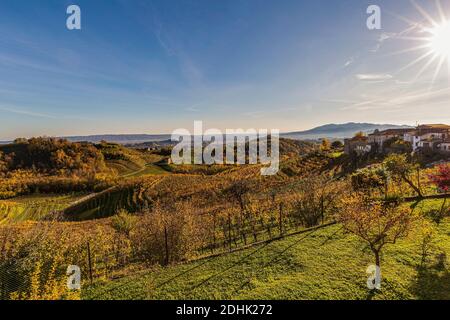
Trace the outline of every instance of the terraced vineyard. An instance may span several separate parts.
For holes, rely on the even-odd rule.
[[[64,209],[64,215],[70,220],[76,221],[102,218],[112,216],[120,209],[124,209],[130,212],[134,212],[147,207],[151,204],[152,200],[148,195],[146,191],[158,183],[163,178],[158,176],[150,176],[144,180],[130,181],[96,194],[91,195]]]

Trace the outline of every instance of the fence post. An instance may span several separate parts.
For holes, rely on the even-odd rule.
[[[213,241],[211,249],[211,253],[214,254],[214,250],[216,246],[216,215],[214,212],[213,228]]]
[[[279,208],[279,227],[280,235],[284,234],[283,233],[283,214],[281,213],[283,213],[282,209],[283,211],[282,203],[280,203]]]
[[[231,229],[231,216],[229,212],[228,215],[228,230],[229,246],[229,250],[232,251],[232,246]]]
[[[90,282],[92,286],[93,281],[92,266],[91,255],[90,244],[88,240],[87,245],[88,260],[89,272]]]
[[[325,211],[324,204],[324,196],[322,193],[321,198],[321,221],[323,225],[324,223],[324,213],[325,215],[324,209]]]
[[[418,185],[418,189],[421,190],[421,186],[420,175],[420,168],[418,165],[417,170],[417,177]]]
[[[165,245],[165,264],[166,266],[169,265],[170,260],[169,257],[169,253],[168,236],[167,228],[168,227],[164,226]]]

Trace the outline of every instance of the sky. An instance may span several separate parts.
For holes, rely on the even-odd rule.
[[[194,120],[203,120],[205,128],[279,129],[283,132],[303,130],[329,123],[364,122],[401,124],[432,123],[450,123],[450,65],[446,59],[431,59],[433,55],[424,56],[431,48],[411,49],[425,44],[423,26],[430,24],[429,17],[441,22],[438,3],[430,0],[416,0],[417,4],[428,13],[428,17],[409,0],[220,0],[147,0],[48,0],[44,1],[2,0],[0,4],[0,140],[43,135],[54,136],[139,133],[169,133],[178,128],[192,129]],[[81,30],[67,30],[67,6],[75,4],[81,8]],[[381,8],[381,30],[369,30],[366,25],[368,6],[373,4]],[[442,11],[450,20],[450,0],[440,0]]]

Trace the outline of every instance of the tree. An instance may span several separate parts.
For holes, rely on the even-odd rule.
[[[439,190],[447,195],[450,190],[450,164],[444,164],[439,166],[438,165],[436,172],[429,175],[429,178],[432,184],[436,186]],[[446,214],[446,207],[447,197],[445,196],[443,203],[440,210],[435,217],[435,221],[439,223]]]
[[[341,142],[343,141],[337,140],[333,142],[332,141],[331,147],[334,149],[340,149],[344,147],[344,144]]]
[[[251,191],[251,187],[247,181],[243,180],[240,180],[235,182],[226,189],[224,191],[225,194],[230,201],[230,202],[239,204],[240,214],[238,225],[239,228],[242,229],[246,219],[247,214],[246,213],[246,198],[247,194]],[[246,245],[247,242],[245,231],[241,230],[241,235],[243,240]],[[229,215],[228,219],[229,223],[229,230],[231,225],[230,220],[231,222],[231,218]]]
[[[413,181],[411,175],[419,169],[418,166],[409,162],[405,154],[391,154],[384,160],[383,164],[386,169],[392,176],[397,177],[406,182],[417,194],[421,198],[423,198],[423,195],[419,185],[420,181],[421,180],[417,179],[417,186]]]
[[[386,244],[394,244],[400,239],[407,236],[413,220],[413,215],[408,207],[385,204],[380,201],[372,201],[360,194],[354,194],[342,200],[342,206],[337,212],[337,219],[343,226],[346,231],[356,235],[367,243],[375,258],[375,263],[379,268],[382,264],[380,259],[382,250]]]
[[[0,151],[0,176],[6,173],[11,169],[11,165],[13,162],[14,161],[15,153],[12,153],[6,154]]]
[[[389,151],[393,153],[401,153],[410,154],[413,150],[411,143],[400,138],[396,137],[384,141],[383,145],[383,149]]]
[[[329,140],[325,138],[323,139],[322,140],[320,148],[322,151],[326,151],[330,150],[331,146],[331,144]]]
[[[28,142],[29,141],[25,138],[16,138],[13,143],[16,144],[27,144]]]
[[[366,168],[360,169],[351,175],[351,179],[352,185],[354,190],[359,191],[365,191],[369,192],[373,189],[382,189],[386,187],[387,179],[387,174],[382,168],[378,167],[379,168]]]
[[[225,189],[224,192],[229,198],[232,202],[237,202],[242,212],[245,210],[245,197],[248,192],[250,192],[251,188],[249,184],[249,183],[244,180],[238,180]]]
[[[448,164],[442,164],[444,165],[439,165],[436,172],[429,175],[429,178],[432,184],[434,184],[441,192],[448,193],[450,190],[450,165]]]
[[[0,150],[0,174],[7,171],[7,162],[3,153]]]
[[[354,136],[354,138],[358,139],[362,138],[366,137],[365,136],[364,132],[361,131],[357,132]]]
[[[124,235],[129,238],[132,230],[135,228],[136,224],[136,218],[128,213],[125,209],[121,209],[117,214],[112,217],[111,222],[112,227],[119,233]]]
[[[164,265],[192,258],[204,244],[203,239],[206,232],[204,217],[199,215],[198,209],[189,202],[178,203],[162,201],[157,201],[154,205],[151,211],[145,212],[136,225],[131,237],[132,242],[137,256],[147,261]]]
[[[300,181],[297,186],[298,193],[294,202],[294,213],[297,219],[299,219],[305,227],[312,227],[324,222],[328,215],[336,209],[339,197],[349,188],[344,181],[334,181],[325,175],[319,176],[312,175]]]

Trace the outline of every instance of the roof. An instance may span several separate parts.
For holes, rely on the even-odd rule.
[[[442,143],[443,141],[442,139],[436,138],[428,138],[427,139],[423,139],[419,142],[435,143],[436,142]]]
[[[419,125],[418,127],[419,131],[421,129],[446,129],[450,130],[450,126],[445,124],[426,124],[424,125]]]

